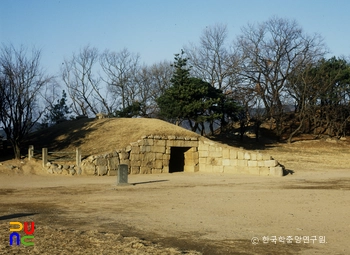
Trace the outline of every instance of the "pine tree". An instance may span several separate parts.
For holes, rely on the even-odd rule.
[[[221,113],[216,110],[220,109],[217,106],[220,102],[222,95],[221,90],[215,88],[208,83],[198,78],[190,77],[190,67],[187,67],[187,58],[184,58],[184,53],[182,50],[181,54],[175,54],[175,61],[173,65],[175,69],[171,81],[172,85],[168,90],[156,100],[160,109],[160,115],[166,119],[174,121],[178,124],[183,120],[187,120],[190,125],[192,130],[194,131],[198,130],[200,124],[202,127],[202,133],[204,130],[204,123],[221,117]]]
[[[60,100],[57,100],[57,103],[49,107],[49,111],[45,116],[45,117],[44,121],[42,125],[45,127],[52,125],[57,124],[62,121],[66,120],[70,117],[68,116],[71,112],[70,109],[67,105],[67,96],[65,90],[62,91],[62,96]]]

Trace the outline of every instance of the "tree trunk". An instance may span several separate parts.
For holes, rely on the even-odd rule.
[[[240,121],[240,140],[243,141],[243,139],[245,131],[245,122],[244,121]]]
[[[11,144],[13,148],[15,159],[19,159],[21,158],[21,154],[20,147],[19,143],[14,142],[16,141],[11,141]]]
[[[214,135],[213,121],[214,120],[210,120],[209,126],[211,134]],[[223,131],[222,128],[221,131]]]
[[[282,125],[282,121],[280,117],[281,116],[277,116],[276,121],[276,130],[275,134],[276,132],[277,141],[281,141],[280,140],[282,136],[283,129]]]
[[[191,128],[193,132],[196,132],[198,128],[198,124],[196,121],[195,124],[192,126],[191,124]]]
[[[194,128],[191,120],[189,119],[188,118],[189,125],[192,131],[193,131],[193,127]]]
[[[255,123],[255,131],[256,139],[255,137],[257,143],[258,141],[259,143],[259,133],[261,122],[260,120],[256,120]]]
[[[225,127],[227,124],[226,120],[225,119],[224,113],[224,109],[221,110],[223,111],[222,116],[220,122],[220,128],[221,132],[223,132]]]
[[[204,122],[202,122],[200,123],[201,127],[201,136],[202,136],[206,135],[205,130]]]
[[[300,123],[298,127],[292,132],[291,133],[289,136],[287,143],[290,144],[292,140],[292,137],[302,128],[304,120],[304,119],[303,117],[301,121],[300,119]]]

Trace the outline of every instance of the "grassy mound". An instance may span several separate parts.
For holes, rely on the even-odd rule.
[[[173,136],[193,136],[197,137],[200,135],[180,127],[158,119],[138,118],[111,118],[107,119],[84,119],[67,121],[46,129],[38,131],[30,136],[27,145],[32,144],[37,150],[46,147],[52,150],[74,151],[75,147],[80,147],[84,155],[88,155],[99,154],[113,150],[124,148],[132,142],[138,141],[141,137],[146,135]]]

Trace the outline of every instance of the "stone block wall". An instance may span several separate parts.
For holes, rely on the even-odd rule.
[[[171,150],[175,148],[182,148],[184,155],[184,161],[183,172],[205,172],[224,173],[280,176],[283,176],[283,168],[276,159],[275,161],[271,156],[257,152],[253,152],[220,144],[203,138],[193,137],[159,136],[153,134],[148,136],[144,136],[138,141],[132,143],[124,149],[109,153],[91,156],[82,161],[82,173],[89,175],[117,175],[118,164],[126,164],[129,168],[129,174],[153,174],[168,173],[170,164]]]
[[[188,151],[185,152],[185,161],[184,172],[191,172],[198,171],[198,137],[189,137],[163,136],[151,135],[149,136],[144,136],[138,141],[132,143],[124,149],[115,152],[90,157],[82,161],[82,170],[83,174],[92,175],[116,175],[118,166],[120,164],[127,164],[129,167],[129,174],[144,174],[167,173],[169,172],[169,164],[172,147],[188,147]]]
[[[135,143],[131,143],[130,148],[130,158],[129,172],[132,174],[169,173],[169,165],[172,147],[191,147],[188,152],[185,153],[185,161],[184,172],[192,172],[196,171],[195,165],[196,167],[198,164],[198,156],[195,160],[198,144],[198,138],[194,137],[159,136],[155,136],[151,135],[142,137],[142,139]]]
[[[106,175],[113,176],[117,175],[117,171],[119,163],[120,164],[129,164],[128,160],[129,156],[129,152],[128,154],[125,150],[123,151],[103,154],[101,155],[93,155],[82,161],[81,170],[82,168],[82,173],[86,175],[96,175],[101,176]]]
[[[283,176],[283,167],[278,161],[273,159],[270,155],[264,154],[257,152],[253,152],[233,147],[223,145],[204,139],[199,141],[198,149],[199,161],[199,171],[206,172],[226,173],[243,174],[248,174],[268,176],[268,175],[275,176]]]

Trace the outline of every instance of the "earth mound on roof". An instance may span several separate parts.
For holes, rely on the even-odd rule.
[[[158,119],[142,118],[117,118],[95,119],[83,119],[66,121],[46,129],[41,130],[33,134],[29,137],[28,144],[33,144],[36,150],[45,147],[51,150],[74,151],[76,147],[80,147],[82,151],[83,155],[91,155],[98,154],[124,148],[132,142],[137,142],[143,136],[151,135],[166,136],[199,137],[199,135],[186,129]]]

